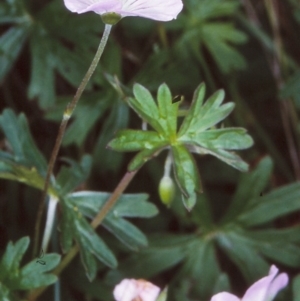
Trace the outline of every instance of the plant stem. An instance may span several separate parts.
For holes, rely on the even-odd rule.
[[[127,187],[134,177],[138,171],[138,170],[130,172],[127,172],[119,183],[110,197],[104,205],[96,216],[91,223],[91,226],[95,229],[101,224],[103,220],[110,210],[115,204],[121,195]],[[63,271],[77,254],[79,249],[77,245],[74,245],[70,250],[63,259],[59,265],[55,270],[54,268],[53,274],[58,275]],[[47,287],[42,287],[31,291],[27,298],[28,301],[35,301],[38,296],[42,294]]]
[[[67,106],[64,112],[62,121],[60,125],[58,133],[53,150],[52,151],[48,167],[41,201],[39,206],[35,228],[34,243],[33,254],[36,255],[37,253],[41,222],[44,209],[44,201],[46,197],[49,185],[50,185],[50,180],[56,160],[61,144],[68,122],[72,115],[81,96],[97,66],[101,57],[107,42],[112,26],[113,25],[105,24],[103,35],[96,53],[94,58],[88,70],[79,86],[75,95],[73,99]]]
[[[42,248],[45,253],[46,253],[51,235],[55,218],[55,214],[58,201],[59,200],[55,197],[51,196],[49,200],[47,215],[45,228],[42,243]]]

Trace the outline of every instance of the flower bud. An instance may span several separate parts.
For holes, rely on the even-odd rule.
[[[171,177],[167,176],[163,176],[159,184],[159,195],[162,202],[164,204],[168,207],[170,206],[174,198],[175,192],[175,186],[173,181]]]

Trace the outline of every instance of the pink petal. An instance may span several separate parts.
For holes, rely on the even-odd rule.
[[[220,293],[219,293],[215,295],[211,298],[211,301],[240,301],[240,299],[234,295],[226,292],[222,292]]]
[[[82,13],[92,11],[100,15],[105,13],[112,12],[119,14],[123,17],[130,16],[136,16],[148,18],[160,21],[169,21],[176,18],[179,13],[182,9],[183,5],[181,0],[64,0],[65,5],[69,10],[73,12]]]
[[[119,0],[68,0],[64,0],[65,5],[70,11],[78,13],[85,13],[83,12],[93,11],[100,14],[113,11],[121,8],[121,4]]]
[[[274,299],[274,298],[280,290],[287,286],[288,282],[288,276],[286,273],[282,273],[277,276],[271,284],[267,293],[266,300],[266,301],[270,301]]]
[[[155,301],[157,298],[159,294],[160,290],[160,288],[149,282],[142,280],[137,280],[139,288],[139,296],[142,301]]]
[[[119,284],[115,286],[113,293],[114,297],[116,301],[131,301],[137,297],[139,292],[137,287],[136,282],[134,279],[123,279]]]
[[[122,0],[123,5],[122,6],[122,11],[119,13],[123,16],[136,16],[148,18],[160,21],[169,21],[176,18],[182,9],[183,5],[181,0],[126,0]]]
[[[269,276],[264,277],[259,280],[252,285],[246,292],[243,298],[242,297],[242,301],[254,301],[252,300],[259,301],[265,301],[269,287],[278,272],[278,269],[273,265],[270,269]]]

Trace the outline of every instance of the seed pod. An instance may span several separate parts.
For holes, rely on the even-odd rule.
[[[162,202],[164,204],[168,207],[170,206],[174,198],[175,192],[175,186],[173,181],[171,177],[167,176],[163,176],[159,184],[159,195]]]

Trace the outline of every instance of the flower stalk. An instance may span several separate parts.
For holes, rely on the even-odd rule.
[[[111,31],[112,25],[108,24],[105,24],[103,35],[96,53],[94,58],[88,70],[79,86],[75,95],[73,99],[67,106],[63,114],[63,118],[59,128],[58,134],[55,143],[54,147],[52,151],[48,166],[42,197],[38,211],[35,229],[34,246],[33,251],[36,256],[37,252],[40,229],[41,222],[44,209],[44,201],[46,197],[49,185],[50,185],[50,180],[56,160],[61,144],[68,122],[72,115],[80,98],[97,66],[99,62],[105,48],[109,36]]]

